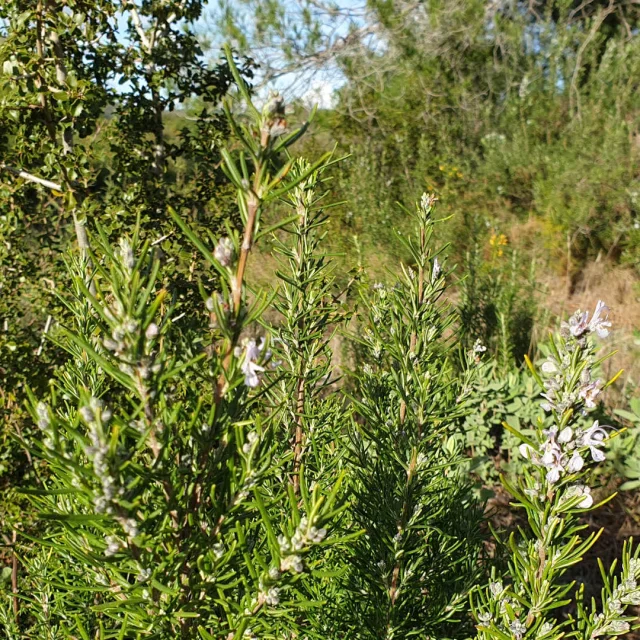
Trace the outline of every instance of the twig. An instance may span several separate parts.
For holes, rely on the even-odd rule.
[[[39,346],[36,353],[37,356],[40,356],[42,352],[45,339],[50,327],[52,319],[52,315],[48,315],[43,332]]]
[[[15,546],[17,539],[17,530],[14,528],[12,536],[12,585],[13,603],[13,607],[16,624],[18,623],[19,613],[18,588],[18,559],[15,550]]]
[[[156,246],[168,238],[174,233],[172,232],[169,233],[164,235],[151,243],[151,246]]]
[[[62,192],[63,188],[60,184],[54,182],[31,174],[21,169],[19,169],[9,166],[4,163],[0,163],[0,170],[4,170],[28,181],[35,183],[53,190]]]
[[[152,47],[152,45],[147,36],[144,30],[141,19],[137,10],[134,4],[130,2],[127,4],[131,14],[133,23],[143,45],[147,50],[150,54]]]

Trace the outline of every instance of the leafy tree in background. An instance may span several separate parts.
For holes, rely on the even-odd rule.
[[[220,167],[219,145],[228,135],[219,107],[220,98],[231,88],[232,79],[226,62],[210,64],[204,55],[193,27],[205,5],[200,0],[139,2],[114,0],[9,0],[0,6],[0,290],[0,371],[4,381],[0,395],[0,411],[9,430],[20,432],[22,386],[27,371],[33,388],[43,387],[61,353],[44,339],[54,313],[65,315],[52,293],[66,276],[62,258],[74,238],[89,266],[92,261],[88,230],[95,220],[102,223],[107,234],[119,233],[139,220],[141,237],[151,240],[168,268],[174,272],[172,295],[191,300],[197,295],[196,276],[200,270],[190,251],[184,251],[181,233],[167,215],[168,205],[180,210],[197,228],[219,229],[224,218],[233,221],[232,192]],[[1,466],[0,475],[6,474],[25,459],[10,445],[7,463]]]
[[[634,223],[640,214],[638,61],[640,6],[622,1],[458,1],[284,2],[247,1],[222,5],[218,18],[240,45],[260,52],[266,78],[297,69],[334,71],[338,99],[329,127],[340,132],[341,146],[353,154],[349,174],[342,176],[338,197],[355,198],[349,223],[379,249],[388,239],[388,221],[400,222],[396,200],[406,205],[426,189],[435,191],[445,209],[458,214],[454,248],[460,258],[480,240],[468,230],[478,228],[475,219],[508,229],[532,216],[539,221],[532,244],[560,270],[569,273],[569,288],[574,286],[585,261],[600,254],[634,263],[638,251]],[[367,196],[384,204],[372,216]],[[242,16],[256,16],[255,29]]]

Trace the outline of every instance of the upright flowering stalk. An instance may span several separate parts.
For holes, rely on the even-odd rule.
[[[578,637],[586,639],[619,635],[629,630],[629,618],[625,616],[625,608],[640,601],[638,550],[632,553],[631,543],[624,546],[622,562],[622,575],[616,579],[612,571],[603,574],[604,586],[601,602],[588,606],[582,601],[583,584],[573,596],[574,583],[565,581],[567,570],[581,561],[584,555],[595,543],[601,532],[595,532],[583,538],[578,533],[586,527],[579,522],[580,516],[596,508],[589,483],[591,467],[605,458],[604,450],[611,431],[589,417],[603,388],[610,384],[592,377],[597,364],[593,334],[605,339],[611,326],[604,303],[599,302],[593,315],[578,312],[562,325],[560,335],[550,338],[548,355],[539,374],[527,360],[535,379],[543,388],[543,408],[551,415],[548,429],[539,424],[532,438],[521,437],[520,452],[528,463],[522,475],[513,483],[503,480],[504,487],[514,496],[517,506],[524,508],[529,527],[510,534],[505,546],[510,559],[508,575],[499,577],[495,572],[488,587],[478,591],[472,603],[479,639],[505,639]],[[559,610],[575,600],[578,614],[576,618],[563,616]]]
[[[210,242],[195,235],[174,211],[173,217],[218,275],[219,292],[203,291],[203,327],[181,326],[181,300],[172,294],[171,268],[165,270],[153,246],[140,241],[137,232],[114,248],[103,230],[92,238],[94,271],[90,285],[77,273],[72,277],[79,304],[68,303],[76,319],[69,327],[56,327],[56,338],[69,354],[46,401],[32,398],[32,415],[44,436],[33,452],[46,463],[46,472],[29,494],[43,520],[36,552],[21,566],[23,591],[35,594],[25,612],[25,637],[50,637],[49,628],[62,627],[60,637],[138,637],[240,640],[244,638],[301,636],[314,571],[323,565],[323,554],[316,551],[330,544],[329,528],[338,512],[338,486],[300,481],[297,495],[283,478],[291,473],[290,452],[273,441],[278,422],[269,403],[260,403],[268,352],[264,337],[254,337],[266,296],[246,301],[246,264],[253,244],[269,229],[260,229],[261,208],[270,200],[286,195],[312,175],[315,168],[306,166],[287,179],[294,161],[279,157],[302,131],[286,133],[281,100],[273,98],[262,112],[254,107],[229,55],[229,62],[248,103],[249,123],[245,126],[227,109],[242,150],[235,156],[224,150],[226,169],[236,187],[243,225],[242,239],[229,228],[228,235]],[[58,567],[53,603],[49,599],[49,577],[37,568],[43,563]],[[290,217],[271,228],[276,229],[293,221]]]
[[[246,123],[233,113],[231,101],[223,103],[230,127],[237,139],[239,149],[235,154],[225,148],[221,150],[224,172],[236,190],[238,208],[243,227],[240,234],[230,229],[227,237],[220,238],[212,252],[193,232],[175,211],[170,211],[173,219],[218,273],[221,291],[211,295],[204,295],[213,326],[220,340],[217,347],[222,356],[222,369],[219,376],[216,393],[218,403],[223,401],[236,367],[241,364],[247,386],[256,387],[262,368],[257,364],[260,348],[246,341],[240,345],[243,329],[257,319],[264,309],[265,300],[259,296],[250,306],[245,299],[245,282],[247,265],[252,248],[260,238],[291,222],[291,217],[265,229],[261,228],[262,214],[267,204],[283,197],[325,163],[330,154],[326,154],[315,164],[306,167],[292,179],[289,175],[294,163],[294,158],[283,159],[286,150],[304,134],[309,123],[289,132],[285,115],[285,106],[282,96],[272,92],[261,111],[254,105],[249,88],[238,71],[229,46],[224,46],[227,60],[240,94],[246,105]]]
[[[362,291],[359,322],[360,364],[356,371],[355,418],[351,432],[353,514],[354,526],[365,530],[346,558],[345,588],[349,594],[330,637],[373,639],[462,637],[469,632],[466,611],[468,594],[478,576],[482,511],[474,499],[464,474],[457,471],[460,455],[454,436],[460,412],[464,384],[453,368],[450,339],[453,316],[444,299],[448,274],[442,253],[432,249],[434,199],[425,195],[412,216],[416,228],[413,234],[400,237],[409,258],[390,287],[380,283]]]
[[[345,470],[345,422],[350,419],[351,410],[343,395],[343,384],[337,379],[335,358],[339,355],[332,348],[337,331],[344,326],[349,314],[341,298],[346,292],[338,289],[329,257],[321,250],[328,219],[324,202],[326,194],[321,180],[323,171],[313,173],[290,192],[286,201],[295,217],[274,240],[278,266],[278,281],[273,304],[278,319],[270,328],[273,367],[265,373],[267,403],[272,406],[269,416],[279,451],[289,460],[280,478],[295,500],[303,499],[308,486],[318,487],[321,494],[336,495],[342,500]],[[308,592],[308,599],[323,598],[325,606],[310,608],[305,628],[310,637],[324,637],[334,620],[340,617],[340,585],[338,580],[325,579],[321,591],[313,584]],[[331,559],[325,559],[324,569],[340,574],[345,569],[345,555],[332,548]],[[286,562],[295,568],[298,557],[295,535],[290,541],[284,540],[281,547],[289,552]],[[309,164],[299,160],[292,169],[293,178],[307,171]],[[314,536],[325,537],[321,528]],[[350,536],[344,534],[341,541],[346,542]],[[340,523],[350,518],[344,513]],[[310,564],[317,553],[309,556]]]
[[[341,307],[339,297],[343,292],[339,292],[332,276],[332,266],[320,247],[328,217],[322,205],[323,194],[320,172],[315,172],[291,191],[287,202],[295,213],[295,219],[284,229],[288,232],[283,242],[276,238],[275,252],[282,258],[278,272],[279,285],[273,306],[283,319],[273,328],[273,357],[280,365],[274,374],[277,381],[270,394],[283,439],[290,444],[293,454],[291,478],[295,491],[299,492],[299,476],[306,452],[315,457],[320,440],[335,443],[337,421],[344,418],[344,408],[331,392],[334,379],[331,343],[339,325],[343,323],[347,315]],[[309,166],[307,162],[298,162],[292,171],[294,176],[306,172]],[[322,466],[323,462],[317,461],[312,467]]]

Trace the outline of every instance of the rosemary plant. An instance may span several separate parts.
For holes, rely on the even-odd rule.
[[[38,547],[34,558],[24,559],[30,586],[7,624],[7,637],[198,638],[282,637],[296,629],[305,600],[298,597],[298,584],[318,559],[306,564],[310,549],[327,543],[327,528],[336,512],[336,489],[323,497],[320,483],[309,488],[299,472],[295,493],[280,481],[288,460],[274,441],[273,419],[254,408],[268,356],[264,340],[248,339],[246,333],[265,307],[263,296],[248,303],[245,294],[246,265],[254,243],[267,231],[260,228],[262,209],[271,200],[285,195],[312,175],[316,167],[306,167],[284,183],[294,160],[278,164],[280,155],[303,131],[288,132],[281,98],[274,95],[260,112],[254,105],[228,50],[227,57],[252,119],[241,125],[227,107],[230,123],[242,146],[238,153],[223,152],[225,170],[236,187],[244,234],[215,239],[214,247],[194,233],[174,211],[170,214],[216,272],[220,291],[203,291],[204,330],[194,344],[186,344],[180,329],[179,303],[171,298],[157,251],[134,232],[114,249],[99,226],[90,255],[93,272],[90,284],[77,272],[72,279],[79,303],[68,303],[77,320],[58,330],[58,340],[70,357],[53,384],[49,400],[32,399],[32,413],[44,436],[32,452],[47,464],[39,486],[28,492],[44,524],[36,536],[21,531],[21,541],[31,539]]]
[[[352,595],[340,613],[344,637],[371,638],[452,637],[463,632],[468,620],[465,612],[468,591],[479,577],[482,510],[473,498],[465,476],[456,467],[462,456],[453,438],[465,385],[453,367],[451,330],[454,317],[443,298],[448,276],[443,256],[429,247],[435,223],[432,216],[434,199],[425,195],[413,216],[416,226],[415,234],[401,239],[411,260],[393,287],[375,283],[372,294],[363,293],[361,321],[362,366],[357,372],[356,413],[351,434],[351,454],[355,500],[353,511],[354,524],[366,532],[352,547],[348,561],[347,588]]]
[[[551,416],[551,426],[545,429],[540,421],[532,439],[517,432],[521,440],[520,451],[527,463],[521,475],[513,482],[503,479],[504,486],[515,499],[515,506],[523,508],[528,527],[512,533],[505,543],[510,560],[508,574],[500,577],[495,571],[489,586],[478,591],[472,602],[479,638],[505,639],[574,637],[586,639],[617,636],[629,631],[634,617],[624,614],[629,606],[640,603],[640,588],[636,582],[640,575],[639,548],[634,549],[631,540],[624,545],[619,574],[615,571],[616,563],[607,571],[600,561],[603,584],[601,602],[584,603],[584,586],[567,579],[568,570],[580,563],[602,533],[602,529],[583,537],[579,534],[588,526],[580,518],[602,505],[594,503],[591,484],[591,472],[595,463],[605,460],[604,448],[611,434],[597,420],[585,422],[585,416],[596,407],[596,400],[603,389],[612,383],[593,378],[592,372],[600,362],[596,359],[593,335],[606,338],[611,326],[604,303],[599,301],[593,316],[579,311],[563,324],[560,334],[550,339],[550,354],[538,372],[528,360],[534,378],[544,389],[542,407]],[[563,615],[562,609],[572,604],[575,614]]]

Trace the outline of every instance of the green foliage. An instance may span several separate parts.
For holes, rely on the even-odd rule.
[[[2,373],[14,403],[23,404],[26,380],[34,390],[42,391],[62,355],[45,338],[53,317],[67,312],[52,293],[65,281],[63,255],[73,234],[85,255],[89,249],[88,226],[99,220],[112,239],[129,232],[139,217],[141,236],[158,243],[166,269],[173,268],[172,293],[192,303],[199,298],[195,282],[198,269],[165,208],[171,204],[198,227],[221,228],[223,219],[234,221],[232,198],[220,166],[220,147],[229,133],[217,103],[233,83],[227,63],[207,64],[193,26],[202,13],[203,2],[118,2],[114,0],[58,2],[11,0],[0,6],[0,250],[0,346]],[[25,455],[12,444],[1,472],[21,477]],[[14,410],[10,421],[3,421],[1,436],[6,441],[5,429],[28,436],[31,428]]]
[[[465,347],[470,350],[477,342],[496,356],[502,374],[512,370],[514,363],[519,367],[525,355],[531,356],[536,350],[534,329],[541,316],[537,306],[537,287],[533,262],[529,274],[523,274],[517,252],[507,250],[508,238],[503,234],[493,233],[488,240],[488,256],[483,258],[480,247],[476,244],[472,253],[467,255],[460,290],[461,296],[459,313]]]
[[[342,149],[353,154],[353,160],[342,169],[335,198],[348,200],[349,226],[363,230],[367,243],[394,256],[395,248],[384,229],[396,201],[408,206],[424,191],[437,193],[442,211],[455,213],[457,221],[445,229],[459,259],[484,239],[474,222],[485,218],[509,234],[511,227],[525,227],[521,235],[524,248],[543,255],[544,267],[575,278],[586,261],[600,255],[637,265],[638,171],[639,155],[637,117],[640,106],[637,80],[640,13],[636,5],[616,0],[611,2],[519,1],[488,4],[482,0],[429,0],[411,9],[401,0],[360,3],[319,0],[244,0],[218,15],[234,37],[242,24],[238,45],[265,51],[266,73],[284,70],[334,72],[337,101],[316,133],[319,146],[331,131],[331,145],[337,134]]]
[[[433,231],[432,200],[425,195],[414,216],[417,231],[401,239],[411,260],[393,286],[378,285],[362,293],[361,332],[363,365],[355,373],[357,384],[354,422],[351,435],[350,458],[354,467],[354,522],[366,532],[349,551],[346,587],[351,594],[367,594],[365,598],[352,597],[344,601],[338,613],[341,625],[332,633],[332,637],[381,638],[408,637],[460,637],[468,623],[464,596],[481,572],[476,558],[480,555],[482,510],[472,497],[466,476],[460,467],[461,453],[453,440],[464,381],[456,376],[451,357],[451,342],[444,337],[455,317],[443,299],[448,273],[430,244]]]
[[[557,638],[566,633],[579,637],[617,636],[628,632],[633,617],[626,613],[627,608],[640,602],[637,580],[640,576],[639,549],[633,549],[631,541],[623,548],[622,571],[618,577],[615,572],[615,562],[608,572],[600,565],[604,585],[601,602],[583,603],[584,584],[571,596],[575,583],[566,581],[567,571],[582,561],[585,554],[595,543],[602,531],[593,531],[584,538],[579,533],[586,528],[579,516],[597,508],[592,495],[590,459],[597,464],[606,458],[602,450],[609,436],[596,419],[591,425],[580,417],[596,408],[596,399],[605,384],[600,380],[593,380],[591,367],[598,366],[592,334],[607,337],[611,324],[606,317],[606,308],[600,301],[592,317],[587,313],[577,312],[562,327],[561,334],[550,338],[549,355],[538,372],[531,366],[532,375],[544,390],[542,407],[552,420],[548,429],[543,420],[539,420],[531,437],[505,424],[521,440],[520,453],[527,462],[522,472],[512,480],[503,479],[504,488],[513,496],[516,506],[524,510],[527,526],[514,531],[502,542],[509,557],[509,567],[504,577],[494,571],[489,585],[475,593],[472,602],[479,638],[521,639],[527,637]],[[558,610],[573,602],[576,606],[575,616],[563,617]]]
[[[461,465],[461,452],[452,439],[465,380],[458,379],[445,334],[456,317],[442,301],[446,280],[436,254],[430,250],[432,201],[425,196],[416,216],[416,234],[402,239],[415,267],[404,267],[398,286],[382,297],[376,288],[370,301],[363,291],[361,322],[370,323],[365,336],[378,336],[368,347],[379,369],[377,386],[368,367],[355,372],[355,396],[348,398],[334,376],[331,344],[336,331],[351,315],[334,283],[328,258],[321,249],[326,221],[321,180],[330,158],[311,165],[288,158],[287,150],[305,130],[287,130],[282,97],[275,95],[258,111],[228,49],[227,59],[248,112],[238,118],[228,103],[224,109],[240,146],[222,150],[223,170],[235,188],[242,234],[229,225],[226,236],[198,233],[171,208],[169,214],[217,276],[200,278],[200,306],[183,321],[188,303],[170,286],[175,273],[138,224],[115,245],[98,222],[83,255],[67,259],[70,286],[57,294],[65,310],[50,336],[65,356],[45,396],[30,390],[29,411],[39,437],[19,441],[38,462],[35,484],[19,491],[34,507],[37,524],[9,513],[13,538],[8,547],[17,568],[10,588],[3,582],[0,616],[7,638],[40,637],[157,638],[326,637],[326,633],[350,633],[365,638],[466,628],[465,602],[479,572],[481,510],[473,498]],[[274,232],[282,265],[273,299],[274,322],[266,322],[270,296],[246,287],[246,266],[254,243]],[[285,197],[294,213],[265,229],[263,223],[266,205]]]
[[[512,433],[504,428],[505,423],[517,430],[529,435],[531,425],[536,423],[541,411],[535,400],[538,392],[534,382],[524,371],[516,370],[501,375],[498,363],[494,360],[482,361],[479,354],[472,391],[468,395],[465,405],[466,413],[462,423],[462,432],[459,437],[468,455],[469,471],[478,477],[484,487],[489,488],[496,486],[500,473],[507,473],[511,478],[522,471],[522,459],[516,452],[519,441]]]
[[[210,329],[205,325],[195,337],[179,330],[180,299],[170,299],[157,249],[140,238],[139,226],[114,249],[101,226],[92,241],[90,281],[86,281],[87,258],[73,274],[74,297],[66,300],[73,324],[58,328],[56,340],[70,356],[54,382],[48,404],[32,396],[31,412],[42,434],[31,452],[46,462],[47,472],[33,489],[23,490],[35,506],[42,524],[35,535],[20,532],[21,544],[37,542],[23,560],[29,590],[21,593],[17,616],[3,610],[8,637],[43,637],[55,628],[62,636],[135,637],[240,637],[254,633],[279,633],[296,627],[296,614],[310,604],[298,585],[320,560],[303,561],[312,547],[325,544],[326,525],[341,511],[336,503],[341,483],[310,486],[307,476],[298,468],[295,488],[281,482],[288,457],[277,444],[277,419],[261,410],[250,390],[257,387],[266,357],[261,344],[240,337],[262,313],[264,300],[246,301],[243,277],[249,251],[262,232],[260,222],[263,204],[276,195],[285,195],[313,173],[308,167],[283,184],[291,162],[272,175],[272,160],[297,137],[296,131],[285,136],[280,120],[281,101],[276,97],[259,113],[249,101],[251,121],[237,130],[254,165],[225,151],[225,169],[236,186],[244,237],[220,238],[213,252],[176,214],[172,215],[218,274],[222,293],[210,297],[202,285],[204,308],[210,310]],[[238,84],[248,100],[248,91],[226,51]]]
[[[258,109],[248,83],[250,64],[240,65],[226,45],[224,63],[208,66],[193,31],[203,2],[10,2],[0,7],[0,115],[2,262],[2,416],[0,624],[6,638],[239,640],[243,638],[471,638],[509,639],[617,636],[631,630],[628,607],[639,604],[640,553],[629,541],[622,550],[621,571],[602,567],[602,599],[589,603],[567,578],[601,534],[581,535],[594,504],[592,463],[604,462],[609,435],[599,423],[603,383],[593,336],[607,337],[611,324],[600,301],[593,316],[578,311],[541,350],[541,369],[532,365],[538,312],[533,272],[525,274],[503,231],[528,216],[539,233],[567,238],[566,263],[560,264],[569,285],[574,264],[596,250],[622,254],[635,215],[633,190],[621,197],[636,162],[630,120],[638,101],[625,66],[634,67],[636,7],[602,3],[532,3],[431,2],[409,15],[401,2],[372,2],[355,22],[348,9],[301,2],[298,24],[279,2],[247,1],[263,44],[300,35],[289,61],[329,46],[349,84],[340,91],[338,108],[315,125],[324,138],[297,146],[310,122],[294,127],[281,95],[271,93]],[[522,517],[486,545],[487,515],[473,482],[491,490],[499,472]],[[369,273],[361,251],[382,248],[389,225],[400,227],[392,253],[402,266],[371,286],[386,258],[377,256]],[[634,428],[609,448],[609,461],[637,484]],[[267,287],[256,287],[247,264],[268,239],[279,267]],[[338,163],[332,150],[311,163],[292,154],[326,146],[336,130],[356,156]],[[395,206],[411,200],[426,187],[438,192],[445,212],[466,211],[453,220],[433,218],[435,196],[424,195],[414,211]],[[348,36],[316,28],[322,16],[347,16]],[[354,234],[357,254],[335,260],[331,250],[353,241],[333,236],[346,227]],[[328,212],[341,193],[352,200],[332,221]],[[457,281],[447,257],[468,255]],[[534,404],[535,384],[543,387],[543,405]],[[635,424],[637,407],[618,416]],[[598,213],[610,205],[616,212],[605,222]],[[385,84],[382,92],[369,81],[373,72]],[[71,222],[78,246],[69,252]],[[518,369],[523,355],[532,376]],[[455,237],[455,248],[435,243]]]
[[[627,480],[620,485],[620,490],[634,490],[640,487],[640,459],[638,455],[638,448],[640,436],[640,398],[632,398],[629,402],[629,410],[616,409],[614,413],[619,418],[628,426],[625,430],[612,444],[610,459],[616,470],[622,478]]]

